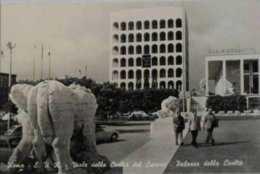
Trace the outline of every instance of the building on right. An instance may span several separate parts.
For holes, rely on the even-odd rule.
[[[259,79],[260,73],[259,69],[260,65],[260,54],[255,54],[243,52],[239,49],[240,50],[234,53],[229,51],[227,54],[225,51],[221,51],[220,50],[221,54],[218,53],[219,51],[215,51],[207,56],[205,60],[206,84],[205,83],[206,89],[206,96],[213,95],[219,95],[224,96],[234,94],[259,97],[260,95],[260,83]]]

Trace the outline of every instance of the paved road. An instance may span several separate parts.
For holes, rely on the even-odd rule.
[[[259,163],[260,155],[260,120],[231,120],[229,121],[220,121],[220,128],[216,129],[214,133],[214,136],[216,140],[216,146],[201,144],[199,148],[188,145],[191,141],[191,137],[189,133],[185,139],[185,146],[181,146],[175,154],[163,174],[182,173],[260,173],[260,167]],[[201,132],[198,137],[198,142],[203,143],[205,140],[206,132]],[[209,166],[205,166],[207,161],[208,161]],[[186,166],[189,164],[194,166]]]
[[[119,141],[118,142],[108,143],[98,144],[97,147],[98,152],[102,155],[104,155],[110,159],[111,161],[115,161],[118,162],[143,145],[148,141],[149,141],[150,132],[148,131],[149,127],[148,125],[143,125],[145,126],[130,126],[129,129],[131,133],[121,133],[119,137]],[[127,130],[128,126],[124,126],[124,129],[122,128],[118,128],[118,129]],[[138,130],[136,131],[133,130]]]

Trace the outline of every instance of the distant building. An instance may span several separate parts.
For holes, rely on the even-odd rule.
[[[188,47],[187,20],[184,8],[170,7],[165,7],[161,8],[152,8],[142,9],[124,10],[111,13],[110,20],[110,67],[109,76],[110,82],[115,83],[120,87],[128,90],[132,89],[161,88],[177,89],[182,92],[185,87],[186,91],[189,89],[188,64]]]
[[[9,80],[9,74],[7,73],[0,73],[0,107],[6,102],[8,101],[8,97],[9,87],[8,88]],[[12,75],[11,84],[15,84],[16,82],[16,75],[14,74]]]
[[[260,54],[224,54],[222,55],[211,55],[207,56],[205,60],[206,84],[206,95],[212,94],[226,96],[224,95],[236,94],[240,94],[250,96],[260,96],[260,83],[259,79],[260,73],[259,69],[260,65]]]

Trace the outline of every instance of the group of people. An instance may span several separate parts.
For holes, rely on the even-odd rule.
[[[186,115],[186,116],[188,120],[189,131],[190,131],[192,137],[192,141],[191,143],[194,147],[198,147],[197,138],[198,134],[201,129],[205,129],[207,132],[205,143],[210,143],[215,146],[215,141],[213,137],[213,132],[214,128],[218,127],[218,121],[216,117],[211,109],[208,109],[208,111],[205,111],[203,115],[200,117],[198,117],[197,113],[198,112],[194,109]],[[176,112],[176,114],[173,114],[173,124],[175,135],[175,141],[176,145],[178,145],[180,141],[180,145],[183,145],[183,131],[185,128],[185,119],[181,116],[180,112]]]

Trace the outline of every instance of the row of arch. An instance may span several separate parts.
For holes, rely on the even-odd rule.
[[[156,44],[149,46],[151,45],[145,45],[142,47],[141,45],[137,45],[135,48],[133,45],[127,46],[129,47],[123,46],[122,46],[119,48],[118,46],[114,46],[113,49],[113,55],[119,55],[119,54],[123,55],[130,54],[128,55],[135,54],[143,54],[160,53],[173,53],[174,51],[174,44],[171,43],[167,45],[166,44],[162,44],[158,45]],[[175,46],[175,52],[182,52],[182,45],[181,43],[177,43]]]
[[[139,57],[134,61],[134,58],[130,58],[127,60],[126,58],[122,58],[121,57],[120,62],[118,58],[114,58],[112,63],[112,67],[127,67],[142,66],[142,59],[143,58]],[[159,66],[170,65],[174,65],[174,57],[172,56],[168,56],[168,57],[166,60],[166,57],[164,56],[159,57],[161,58],[157,58],[155,55],[151,60],[151,64],[152,66],[156,66],[161,65]],[[176,65],[181,65],[182,63],[182,56],[178,55],[177,57],[176,55],[175,61]],[[165,61],[167,60],[167,62]]]
[[[159,83],[156,81],[150,82],[152,83],[147,82],[141,83],[142,82],[138,82],[134,84],[134,82],[127,82],[129,83],[121,82],[120,84],[120,88],[126,89],[126,86],[129,90],[145,88],[150,88],[159,89],[157,88],[163,89],[167,89],[165,88],[172,89],[178,89],[180,91],[182,87],[182,81],[178,80],[177,82],[176,80],[176,85],[174,85],[174,81],[167,81],[169,82],[164,81],[160,81]],[[126,85],[127,83],[127,86]]]
[[[119,74],[119,71],[115,70],[112,73],[112,80],[125,79],[141,79],[142,77],[145,79],[149,79],[150,77],[154,79],[158,78],[167,78],[165,77],[174,78],[174,77],[178,78],[182,77],[182,70],[181,68],[177,68],[175,72],[173,68],[169,68],[166,74],[166,69],[159,69],[161,70],[153,69],[152,71],[146,70],[144,70],[143,74],[141,70],[136,70],[134,73],[134,70],[130,70],[126,71],[127,70],[121,70]],[[175,73],[175,77],[174,75]]]
[[[156,33],[158,32],[148,33],[148,32],[141,34],[143,33],[137,33],[135,36],[133,33],[127,34],[122,34],[119,36],[118,34],[114,34],[113,36],[114,42],[119,42],[123,43],[130,42],[140,42],[159,41],[174,40],[174,38],[175,36],[175,40],[182,40],[182,32],[180,31],[176,31],[174,36],[174,32],[173,31],[166,32],[164,32]]]
[[[113,27],[114,29],[123,31],[130,30],[134,30],[151,29],[157,29],[170,28],[174,28],[174,24],[176,28],[178,28],[182,27],[182,20],[178,18],[174,23],[174,21],[173,19],[169,19],[167,20],[163,19],[159,20],[151,20],[153,21],[146,20],[142,22],[143,21],[139,21],[133,22],[134,21],[124,22],[115,22],[113,23]]]

